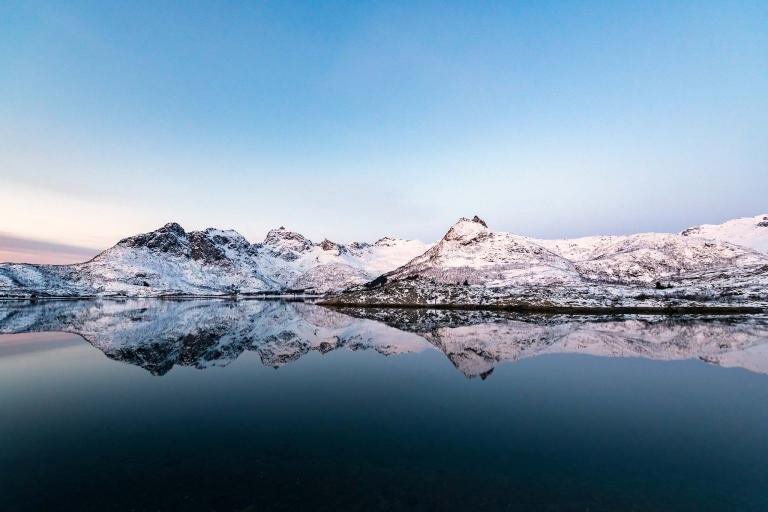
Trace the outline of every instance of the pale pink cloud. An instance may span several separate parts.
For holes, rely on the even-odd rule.
[[[98,254],[100,250],[92,248],[65,244],[21,237],[0,232],[0,262],[35,263],[61,264],[76,263],[86,261]]]

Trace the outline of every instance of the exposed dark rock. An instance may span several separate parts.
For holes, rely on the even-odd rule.
[[[387,282],[387,278],[384,274],[371,281],[365,284],[364,287],[369,289],[372,288],[378,287],[383,285]]]
[[[341,254],[343,246],[340,245],[325,238],[319,245],[324,251],[334,251]]]
[[[487,228],[488,227],[485,221],[480,218],[478,217],[480,216],[475,215],[472,219],[472,221],[480,224]]]
[[[124,247],[139,248],[145,248],[165,253],[180,254],[186,254],[189,250],[186,232],[178,223],[169,223],[155,231],[126,238],[121,241],[117,244]]]
[[[203,233],[199,232],[195,232],[190,235],[191,257],[196,260],[201,260],[210,263],[219,262],[226,259],[225,252]]]
[[[366,249],[372,246],[372,244],[364,242],[352,242],[348,247],[356,251]]]

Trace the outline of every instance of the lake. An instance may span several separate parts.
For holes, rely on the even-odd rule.
[[[768,509],[768,321],[764,315],[695,317],[530,315],[473,311],[330,309],[300,301],[146,300],[0,302],[0,501],[2,510],[125,510],[256,511],[267,510],[764,511]]]

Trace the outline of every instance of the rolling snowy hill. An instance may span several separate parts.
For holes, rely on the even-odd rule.
[[[759,216],[734,219],[718,225],[706,224],[684,230],[680,234],[684,236],[723,241],[750,248],[768,254],[768,214],[758,215]]]

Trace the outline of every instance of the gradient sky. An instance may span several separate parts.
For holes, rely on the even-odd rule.
[[[150,230],[174,219],[188,229],[235,228],[251,240],[261,239],[268,229],[282,224],[315,239],[372,240],[387,234],[430,241],[439,237],[460,216],[481,215],[492,228],[541,237],[679,230],[687,226],[768,212],[768,2],[590,2],[584,1],[538,2],[47,2],[5,0],[0,7],[0,259],[11,259],[8,239],[28,253],[65,244],[77,260],[79,247],[105,248],[122,237]]]

